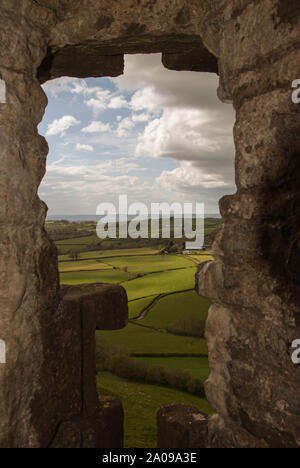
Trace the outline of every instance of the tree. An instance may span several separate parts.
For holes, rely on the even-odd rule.
[[[75,251],[70,251],[69,256],[73,261],[75,261],[79,259],[79,253]]]

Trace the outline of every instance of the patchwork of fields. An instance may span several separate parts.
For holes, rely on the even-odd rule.
[[[150,247],[104,250],[96,246],[97,237],[85,236],[74,239],[59,240],[55,243],[62,253],[59,257],[59,267],[61,284],[82,284],[99,282],[121,284],[127,292],[129,303],[129,323],[126,328],[116,331],[102,331],[96,333],[96,342],[123,346],[131,356],[147,365],[178,371],[184,371],[203,382],[208,378],[209,372],[206,343],[203,338],[170,333],[170,326],[187,317],[191,320],[205,321],[210,304],[208,300],[199,297],[194,290],[197,264],[212,259],[210,251],[191,255],[183,255],[179,253],[162,254],[160,250]],[[135,382],[130,382],[105,371],[99,371],[98,376],[98,391],[104,395],[113,393],[122,399],[126,416],[126,447],[155,447],[155,412],[160,405],[173,403],[185,403],[194,405],[207,412],[212,411],[206,401],[199,397],[177,389]],[[132,413],[133,401],[135,408],[142,407],[138,422],[135,414]],[[95,242],[95,249],[87,251],[81,247]],[[76,250],[76,255],[71,258],[70,252]]]

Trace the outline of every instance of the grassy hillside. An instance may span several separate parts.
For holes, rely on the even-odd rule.
[[[115,331],[102,331],[96,333],[96,339],[99,340],[103,339],[108,343],[115,345],[123,345],[129,350],[131,354],[138,354],[142,355],[147,354],[161,355],[168,354],[194,354],[207,355],[207,349],[205,341],[200,339],[189,337],[173,335],[169,333],[156,331],[150,328],[148,328],[131,323],[129,323],[124,329]]]
[[[173,269],[186,268],[191,267],[190,261],[182,256],[170,255],[162,255],[146,256],[141,255],[137,256],[126,256],[111,258],[106,258],[104,261],[110,265],[119,268],[127,268],[129,272],[140,273],[147,273],[165,271]]]
[[[156,424],[156,412],[160,406],[171,404],[186,404],[198,407],[202,411],[211,415],[213,411],[205,400],[189,394],[189,393],[160,386],[129,382],[107,372],[102,372],[97,375],[97,386],[99,394],[104,396],[111,395],[122,400],[125,416],[125,448],[156,448],[157,429]]]
[[[79,260],[90,259],[95,259],[115,257],[128,256],[152,255],[158,254],[159,251],[157,249],[147,248],[136,249],[137,248],[127,249],[105,250],[100,249],[88,252],[79,252]],[[58,255],[59,262],[72,261],[68,253],[63,255]]]
[[[108,270],[113,269],[113,267],[105,263],[95,259],[96,260],[91,259],[91,260],[72,261],[70,262],[59,262],[59,272],[63,273],[64,272],[70,272],[87,271],[104,270]]]
[[[149,306],[152,302],[152,301],[158,297],[157,295],[152,295],[154,296],[148,296],[148,297],[135,300],[129,302],[129,319],[132,319],[138,317],[145,308]]]
[[[186,290],[194,288],[196,268],[192,266],[188,268],[180,270],[175,270],[159,273],[152,273],[140,278],[130,281],[125,282],[121,285],[126,289],[129,301],[143,297],[156,295],[170,292]]]
[[[102,241],[95,236],[95,223],[67,224],[62,223],[57,226],[53,223],[50,229],[57,236],[56,244],[63,254],[59,256],[59,267],[61,284],[112,283],[119,283],[125,288],[129,301],[129,323],[124,329],[115,331],[96,331],[96,340],[98,347],[98,359],[101,359],[101,343],[107,343],[108,352],[115,346],[121,348],[130,359],[135,358],[141,366],[167,369],[169,373],[184,371],[194,378],[204,382],[209,374],[207,347],[200,327],[200,333],[197,337],[183,336],[182,331],[191,336],[194,331],[193,325],[206,320],[210,302],[195,293],[195,274],[199,263],[212,259],[210,250],[182,256],[177,250],[178,245],[168,244],[162,240],[157,240],[155,245],[145,240],[114,240]],[[105,395],[115,395],[122,400],[125,411],[125,443],[127,447],[155,447],[156,439],[155,412],[163,404],[182,403],[191,404],[208,413],[212,411],[207,402],[196,395],[201,395],[197,390],[195,395],[173,388],[170,382],[159,381],[170,387],[149,384],[126,380],[108,372],[100,371],[97,378],[99,392]],[[206,231],[212,232],[221,220],[207,220]],[[181,329],[182,321],[191,321],[192,327]],[[107,368],[117,373],[113,367]]]
[[[76,284],[103,283],[120,283],[129,279],[130,275],[127,273],[120,270],[108,270],[102,271],[80,271],[64,273],[60,273],[60,278],[61,284],[73,285]]]
[[[154,305],[149,311],[141,323],[156,328],[166,328],[166,326],[176,321],[180,317],[185,314],[202,320],[206,320],[209,306],[210,306],[210,301],[199,297],[195,291],[186,291],[188,292],[173,294],[163,297],[158,301]]]
[[[208,362],[208,358],[202,357],[195,358],[187,357],[164,357],[137,357],[138,360],[143,362],[148,365],[155,366],[161,366],[170,369],[180,369],[189,372],[193,376],[201,379],[204,383],[209,376],[210,371],[209,370]]]

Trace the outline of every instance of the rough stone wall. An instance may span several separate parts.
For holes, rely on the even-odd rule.
[[[224,2],[224,27],[219,47],[221,82],[220,96],[227,100],[232,100],[237,114],[235,130],[237,194],[222,199],[220,203],[224,226],[214,246],[215,262],[205,266],[198,276],[198,291],[212,298],[215,304],[210,311],[206,334],[208,342],[212,374],[206,385],[207,396],[219,414],[210,421],[211,446],[230,446],[291,447],[300,446],[300,402],[299,397],[300,369],[291,362],[291,344],[300,334],[299,230],[300,222],[299,200],[300,106],[293,103],[291,84],[300,75],[300,3],[295,1],[264,1]]]
[[[300,446],[298,387],[300,383],[300,370],[291,364],[289,347],[293,340],[300,337],[299,306],[299,267],[295,259],[299,259],[299,108],[291,100],[291,82],[299,76],[300,43],[299,2],[282,0],[141,0],[0,0],[0,76],[7,84],[7,102],[0,105],[0,338],[7,343],[7,365],[0,364],[0,446],[19,447],[51,446],[59,432],[62,442],[78,446],[75,433],[82,438],[83,427],[72,429],[72,423],[63,421],[77,414],[71,402],[65,405],[64,397],[67,387],[54,390],[68,366],[68,353],[64,347],[65,340],[59,287],[55,249],[43,230],[46,208],[36,194],[45,170],[47,143],[36,131],[47,103],[39,82],[59,76],[115,76],[123,72],[123,53],[162,52],[164,64],[170,68],[220,72],[220,99],[233,102],[237,113],[235,132],[237,193],[220,201],[225,226],[214,245],[216,261],[205,266],[198,276],[198,290],[216,303],[210,310],[207,332],[212,374],[207,384],[207,396],[218,412],[209,422],[209,446]],[[68,325],[71,335],[76,335],[76,324]],[[86,439],[92,429],[85,419]]]

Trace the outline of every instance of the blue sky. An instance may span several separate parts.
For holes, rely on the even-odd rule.
[[[67,77],[47,82],[44,87],[49,101],[44,118],[39,127],[40,133],[45,136],[49,144],[49,152],[47,164],[47,173],[40,187],[40,196],[48,205],[50,215],[67,214],[95,214],[97,205],[103,202],[117,203],[119,194],[127,194],[129,202],[182,202],[205,203],[207,213],[218,213],[218,200],[222,195],[234,192],[234,152],[232,132],[234,117],[232,106],[220,103],[216,94],[218,83],[216,75],[187,72],[174,72],[163,68],[160,55],[125,56],[125,75],[115,79],[103,78],[81,80]]]

